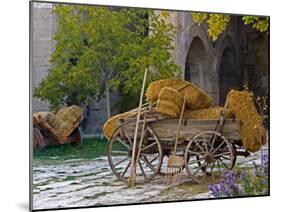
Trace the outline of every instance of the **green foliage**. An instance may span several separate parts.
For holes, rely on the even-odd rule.
[[[178,68],[171,59],[172,42],[175,31],[174,25],[165,23],[167,17],[155,14],[153,10],[145,9],[120,9],[104,7],[58,5],[53,9],[57,16],[58,27],[54,38],[56,42],[55,50],[52,55],[50,60],[52,67],[47,77],[35,89],[34,96],[42,100],[49,101],[51,105],[52,109],[56,109],[62,105],[67,104],[87,104],[94,100],[99,101],[99,99],[105,95],[105,85],[108,82],[112,89],[118,89],[122,95],[139,95],[143,75],[145,68],[150,68],[147,84],[155,79],[171,77],[178,71]]]
[[[267,190],[268,186],[267,181],[264,180],[264,177],[260,176],[254,176],[248,172],[249,173],[245,174],[244,178],[241,182],[241,187],[243,188],[244,194],[244,195],[249,196],[258,195],[267,194],[268,191]]]
[[[171,59],[171,51],[173,48],[172,42],[175,34],[175,29],[173,25],[166,22],[166,17],[158,15],[152,10],[145,10],[141,12],[148,15],[149,19],[139,19],[140,14],[137,8],[133,13],[131,8],[130,11],[131,19],[140,21],[144,24],[137,25],[132,37],[132,41],[122,45],[118,55],[119,60],[118,67],[123,67],[119,72],[118,70],[116,77],[110,81],[111,85],[115,88],[119,88],[120,93],[124,95],[135,96],[139,96],[140,91],[143,79],[144,72],[147,67],[150,70],[147,77],[147,85],[154,80],[172,77],[179,73],[179,68]],[[147,36],[143,36],[144,33],[148,26],[149,30]]]
[[[205,13],[192,13],[193,20],[199,25],[206,23],[208,30],[208,34],[212,39],[214,42],[219,36],[219,35],[223,33],[226,29],[230,20],[230,15],[217,14]],[[268,30],[269,24],[269,19],[268,17],[248,16],[243,16],[242,19],[244,23],[244,24],[248,25],[248,24],[252,25],[253,28],[261,32],[265,32]]]
[[[252,25],[253,28],[257,30],[257,31],[264,32],[268,31],[269,25],[269,17],[265,17],[251,16],[244,16],[242,19],[244,23],[244,24],[248,25],[248,24]]]
[[[206,13],[192,13],[192,17],[195,22],[199,25],[200,25],[208,18],[208,14]]]
[[[243,169],[241,175],[239,182],[238,182],[241,186],[243,193],[241,193],[245,196],[264,195],[268,194],[268,181],[269,181],[268,177],[268,173],[267,173],[263,175],[258,175],[253,173],[249,170]]]
[[[212,37],[213,40],[216,40],[221,33],[225,30],[229,22],[230,18],[230,16],[228,15],[214,14],[210,14],[210,16],[208,20],[207,19],[208,29],[208,33],[210,37]]]
[[[228,15],[217,14],[199,13],[192,13],[193,20],[200,25],[201,24],[205,21],[208,27],[208,35],[215,41],[218,37],[226,28],[229,22],[230,18],[230,16]]]

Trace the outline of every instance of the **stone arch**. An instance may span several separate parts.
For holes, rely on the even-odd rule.
[[[184,29],[182,32],[178,32],[177,38],[179,45],[177,45],[177,49],[179,49],[181,48],[180,54],[177,54],[177,60],[180,65],[183,69],[184,70],[185,69],[185,65],[186,59],[190,49],[192,42],[193,41],[195,37],[199,37],[201,40],[203,44],[206,51],[209,55],[212,51],[211,44],[210,44],[208,36],[206,32],[203,28],[204,27],[197,25],[199,24],[194,24],[190,26],[185,28]],[[183,70],[182,77],[184,78],[185,73]]]
[[[239,89],[240,85],[239,80],[239,68],[238,63],[237,52],[235,47],[230,36],[226,36],[224,39],[220,48],[221,50],[219,56],[218,70],[219,86],[219,101],[220,105],[224,105],[226,98],[228,92],[232,89]]]
[[[199,36],[195,36],[197,37],[194,37],[190,45],[189,50],[187,54],[185,65],[185,72],[184,76],[185,80],[188,80],[192,82],[202,88],[206,90],[208,89],[209,80],[208,75],[208,57],[205,45],[203,44],[202,40]]]

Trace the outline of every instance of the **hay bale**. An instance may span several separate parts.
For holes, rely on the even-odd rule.
[[[56,131],[60,134],[64,136],[69,136],[72,132],[74,129],[74,125],[78,123],[76,122],[79,121],[83,113],[80,107],[75,105],[73,105],[69,107],[64,107],[62,108],[56,113],[55,118],[53,116],[51,121],[50,119],[49,122]]]
[[[148,89],[147,87],[146,95],[147,101],[152,102],[156,102],[160,93],[161,89],[164,87],[169,87],[173,88],[178,91],[182,94],[183,97],[186,92],[187,92],[186,101],[186,107],[190,109],[198,109],[207,108],[211,106],[212,102],[212,98],[201,89],[197,86],[193,84],[190,82],[180,79],[174,78],[170,78],[172,79],[166,79],[155,81],[149,84]]]
[[[39,112],[37,112],[33,114],[33,119],[34,117],[36,121],[39,121],[39,116],[44,120],[48,121],[47,120],[51,117],[49,116],[54,116],[56,115],[51,112],[43,111]]]
[[[116,115],[107,120],[103,127],[103,133],[105,137],[109,140],[112,136],[115,131],[118,127],[119,125],[119,121],[120,119],[132,117],[132,116],[136,114],[129,111],[124,113],[118,114]]]
[[[210,107],[212,103],[212,99],[210,96],[197,86],[193,84],[190,83],[186,88],[181,90],[180,93],[184,96],[186,92],[186,107],[189,109],[199,109],[208,108]]]
[[[262,122],[262,118],[257,111],[254,103],[252,94],[247,91],[243,91],[241,92],[233,90],[229,92],[227,101],[228,107],[235,116],[235,117],[241,121],[241,132],[240,132],[242,140],[243,147],[248,150],[252,152],[258,151],[262,145],[267,142],[266,136],[266,132]]]
[[[145,93],[148,102],[156,102],[160,93],[161,89],[165,87],[170,87],[176,89],[174,90],[178,90],[186,86],[190,83],[181,79],[175,78],[169,78],[171,79],[166,79],[154,81],[155,82],[150,83],[146,91],[146,95]]]
[[[169,87],[166,87],[162,88],[159,94],[156,106],[156,110],[161,113],[172,117],[179,117],[182,109],[183,99],[182,95],[178,91],[173,88]]]
[[[43,120],[45,120],[56,132],[62,136],[68,136],[73,132],[74,128],[78,123],[77,124],[78,120],[80,123],[80,117],[81,119],[83,113],[80,107],[75,105],[73,105],[69,107],[64,107],[62,108],[55,114],[51,112],[38,112],[33,114],[33,120],[37,123],[33,123],[35,124],[39,123],[39,117]]]
[[[64,107],[59,110],[56,114],[56,117],[62,121],[67,122],[71,122],[73,123],[79,119],[82,115],[82,111],[80,107],[75,105],[73,105],[69,107]]]
[[[65,127],[64,125],[65,125],[61,120],[56,117],[56,115],[50,115],[46,120],[50,126],[56,130],[56,131],[60,133],[60,128]]]
[[[219,119],[220,117],[221,112],[223,109],[224,108],[220,106],[217,106],[209,108],[194,110],[188,110],[184,112],[184,116],[182,116],[186,119],[203,119],[208,120]],[[228,108],[225,112],[225,117],[228,118],[233,118],[233,115],[229,109]]]

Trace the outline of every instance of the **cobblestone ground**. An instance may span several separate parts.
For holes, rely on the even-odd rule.
[[[35,160],[33,165],[33,179],[34,209],[71,207],[104,205],[123,204],[127,204],[140,202],[169,201],[194,199],[211,198],[207,188],[208,181],[200,185],[192,182],[186,175],[183,175],[179,185],[174,187],[166,185],[163,181],[164,176],[156,176],[153,180],[146,184],[142,185],[138,185],[133,188],[128,188],[124,183],[117,180],[110,169],[106,157],[97,158],[89,160],[81,159],[58,161],[58,160],[42,161]],[[235,165],[240,167],[247,166],[252,167],[253,161],[260,162],[260,151],[246,158],[239,156]]]

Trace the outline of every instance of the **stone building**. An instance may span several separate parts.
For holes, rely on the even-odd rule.
[[[269,56],[269,37],[267,33],[259,33],[243,23],[240,16],[232,16],[226,31],[214,42],[208,36],[206,26],[200,26],[193,21],[190,12],[178,12],[171,12],[171,21],[176,27],[177,31],[174,43],[175,49],[172,55],[174,60],[183,69],[182,78],[196,83],[212,96],[215,104],[223,105],[225,101],[226,95],[229,89],[234,88],[241,89],[244,85],[248,85],[249,89],[254,91],[255,95],[264,96],[268,95],[269,89]],[[52,4],[44,3],[32,3],[32,10],[33,15],[32,24],[33,35],[32,56],[32,83],[33,87],[37,86],[42,79],[46,77],[51,66],[49,62],[52,53],[55,47],[55,43],[52,38],[55,32],[56,24],[55,16],[52,11]],[[87,108],[85,108],[87,120],[84,129],[84,134],[102,134],[102,125],[107,120],[105,98],[99,102],[95,102]],[[42,102],[33,97],[32,105],[33,111],[48,110],[48,102]],[[111,106],[118,100],[116,93],[111,95]],[[119,112],[112,108],[113,114]]]
[[[52,53],[55,47],[55,43],[52,38],[55,32],[55,19],[54,15],[52,11],[52,4],[46,3],[32,3],[31,7],[32,21],[31,19],[32,41],[32,47],[31,56],[32,62],[31,66],[32,70],[31,77],[32,88],[36,87],[48,74],[50,67],[49,61]],[[48,103],[40,101],[36,98],[32,98],[32,108],[34,112],[48,110]]]
[[[224,104],[227,92],[230,88],[242,89],[244,85],[248,86],[250,90],[254,91],[255,95],[264,96],[268,94],[269,56],[269,37],[267,33],[258,32],[243,23],[240,16],[232,16],[226,31],[214,42],[208,36],[206,26],[200,26],[192,20],[192,16],[190,12],[173,12],[171,15],[172,22],[176,26],[177,30],[175,41],[175,49],[173,56],[176,62],[183,70],[183,78],[191,81],[197,84],[212,96],[215,104]]]

